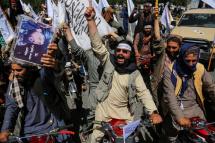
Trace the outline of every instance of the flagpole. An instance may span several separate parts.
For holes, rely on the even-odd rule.
[[[215,44],[213,44],[211,54],[209,59],[208,68],[208,72],[210,69],[212,60],[215,50]]]
[[[158,8],[158,0],[155,0],[155,8]],[[155,16],[158,17],[158,13],[157,12]]]

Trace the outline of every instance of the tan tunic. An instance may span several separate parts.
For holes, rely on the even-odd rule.
[[[114,73],[112,83],[112,87],[108,96],[105,100],[104,102],[98,104],[96,110],[96,115],[95,120],[100,121],[107,121],[111,119],[112,118],[120,119],[124,119],[130,122],[133,118],[130,113],[128,107],[128,84],[129,74],[118,74],[115,70]],[[136,78],[135,82],[137,91],[137,95],[144,105],[146,109],[150,114],[157,109],[151,95],[149,91],[146,87],[142,77],[140,75]],[[106,60],[109,60],[109,53],[108,53],[106,48],[105,47],[101,42],[100,38],[97,33],[96,35],[91,35],[92,46],[94,51],[97,55],[102,63],[105,64]]]

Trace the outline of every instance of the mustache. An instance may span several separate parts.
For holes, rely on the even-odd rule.
[[[23,82],[24,81],[24,77],[20,76],[13,76],[16,77],[19,82]]]
[[[119,59],[124,59],[126,58],[122,55],[117,55],[116,58]]]
[[[16,78],[22,78],[22,76],[17,75],[13,75],[15,79]]]

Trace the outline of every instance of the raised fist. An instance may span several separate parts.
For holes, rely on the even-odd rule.
[[[96,15],[95,11],[93,7],[87,7],[86,11],[85,12],[85,16],[88,22],[89,21],[94,20],[95,15]]]

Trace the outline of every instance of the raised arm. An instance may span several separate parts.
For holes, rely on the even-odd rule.
[[[63,30],[64,28],[64,33],[68,43],[69,43],[71,50],[71,51],[75,57],[76,58],[80,59],[85,62],[87,60],[87,56],[85,51],[78,45],[73,36],[69,26],[66,24],[64,24]]]
[[[97,57],[103,65],[105,63],[109,56],[109,53],[107,49],[103,43],[102,42],[100,37],[98,33],[97,27],[94,19],[95,17],[95,11],[93,7],[89,7],[86,9],[85,16],[86,18],[88,23],[89,33],[90,38],[93,51],[94,51]]]
[[[160,40],[161,39],[160,32],[159,20],[158,15],[159,13],[159,9],[158,8],[154,8],[154,28],[155,36],[155,40]]]
[[[143,39],[140,39],[140,33],[137,33],[135,36],[133,44],[135,53],[136,61],[138,63],[140,58],[140,54],[138,50],[139,41]]]
[[[135,55],[139,54],[138,47],[139,41],[143,39],[140,39],[140,33],[137,33],[135,36],[133,44],[135,52]]]
[[[47,53],[45,55],[44,53],[41,59],[42,67],[42,69],[40,71],[40,76],[42,81],[47,85],[52,84],[58,80],[60,80],[63,72],[62,67],[61,69],[60,64],[58,60],[58,59],[55,58],[57,50],[58,50],[57,44],[53,43],[49,44]]]

